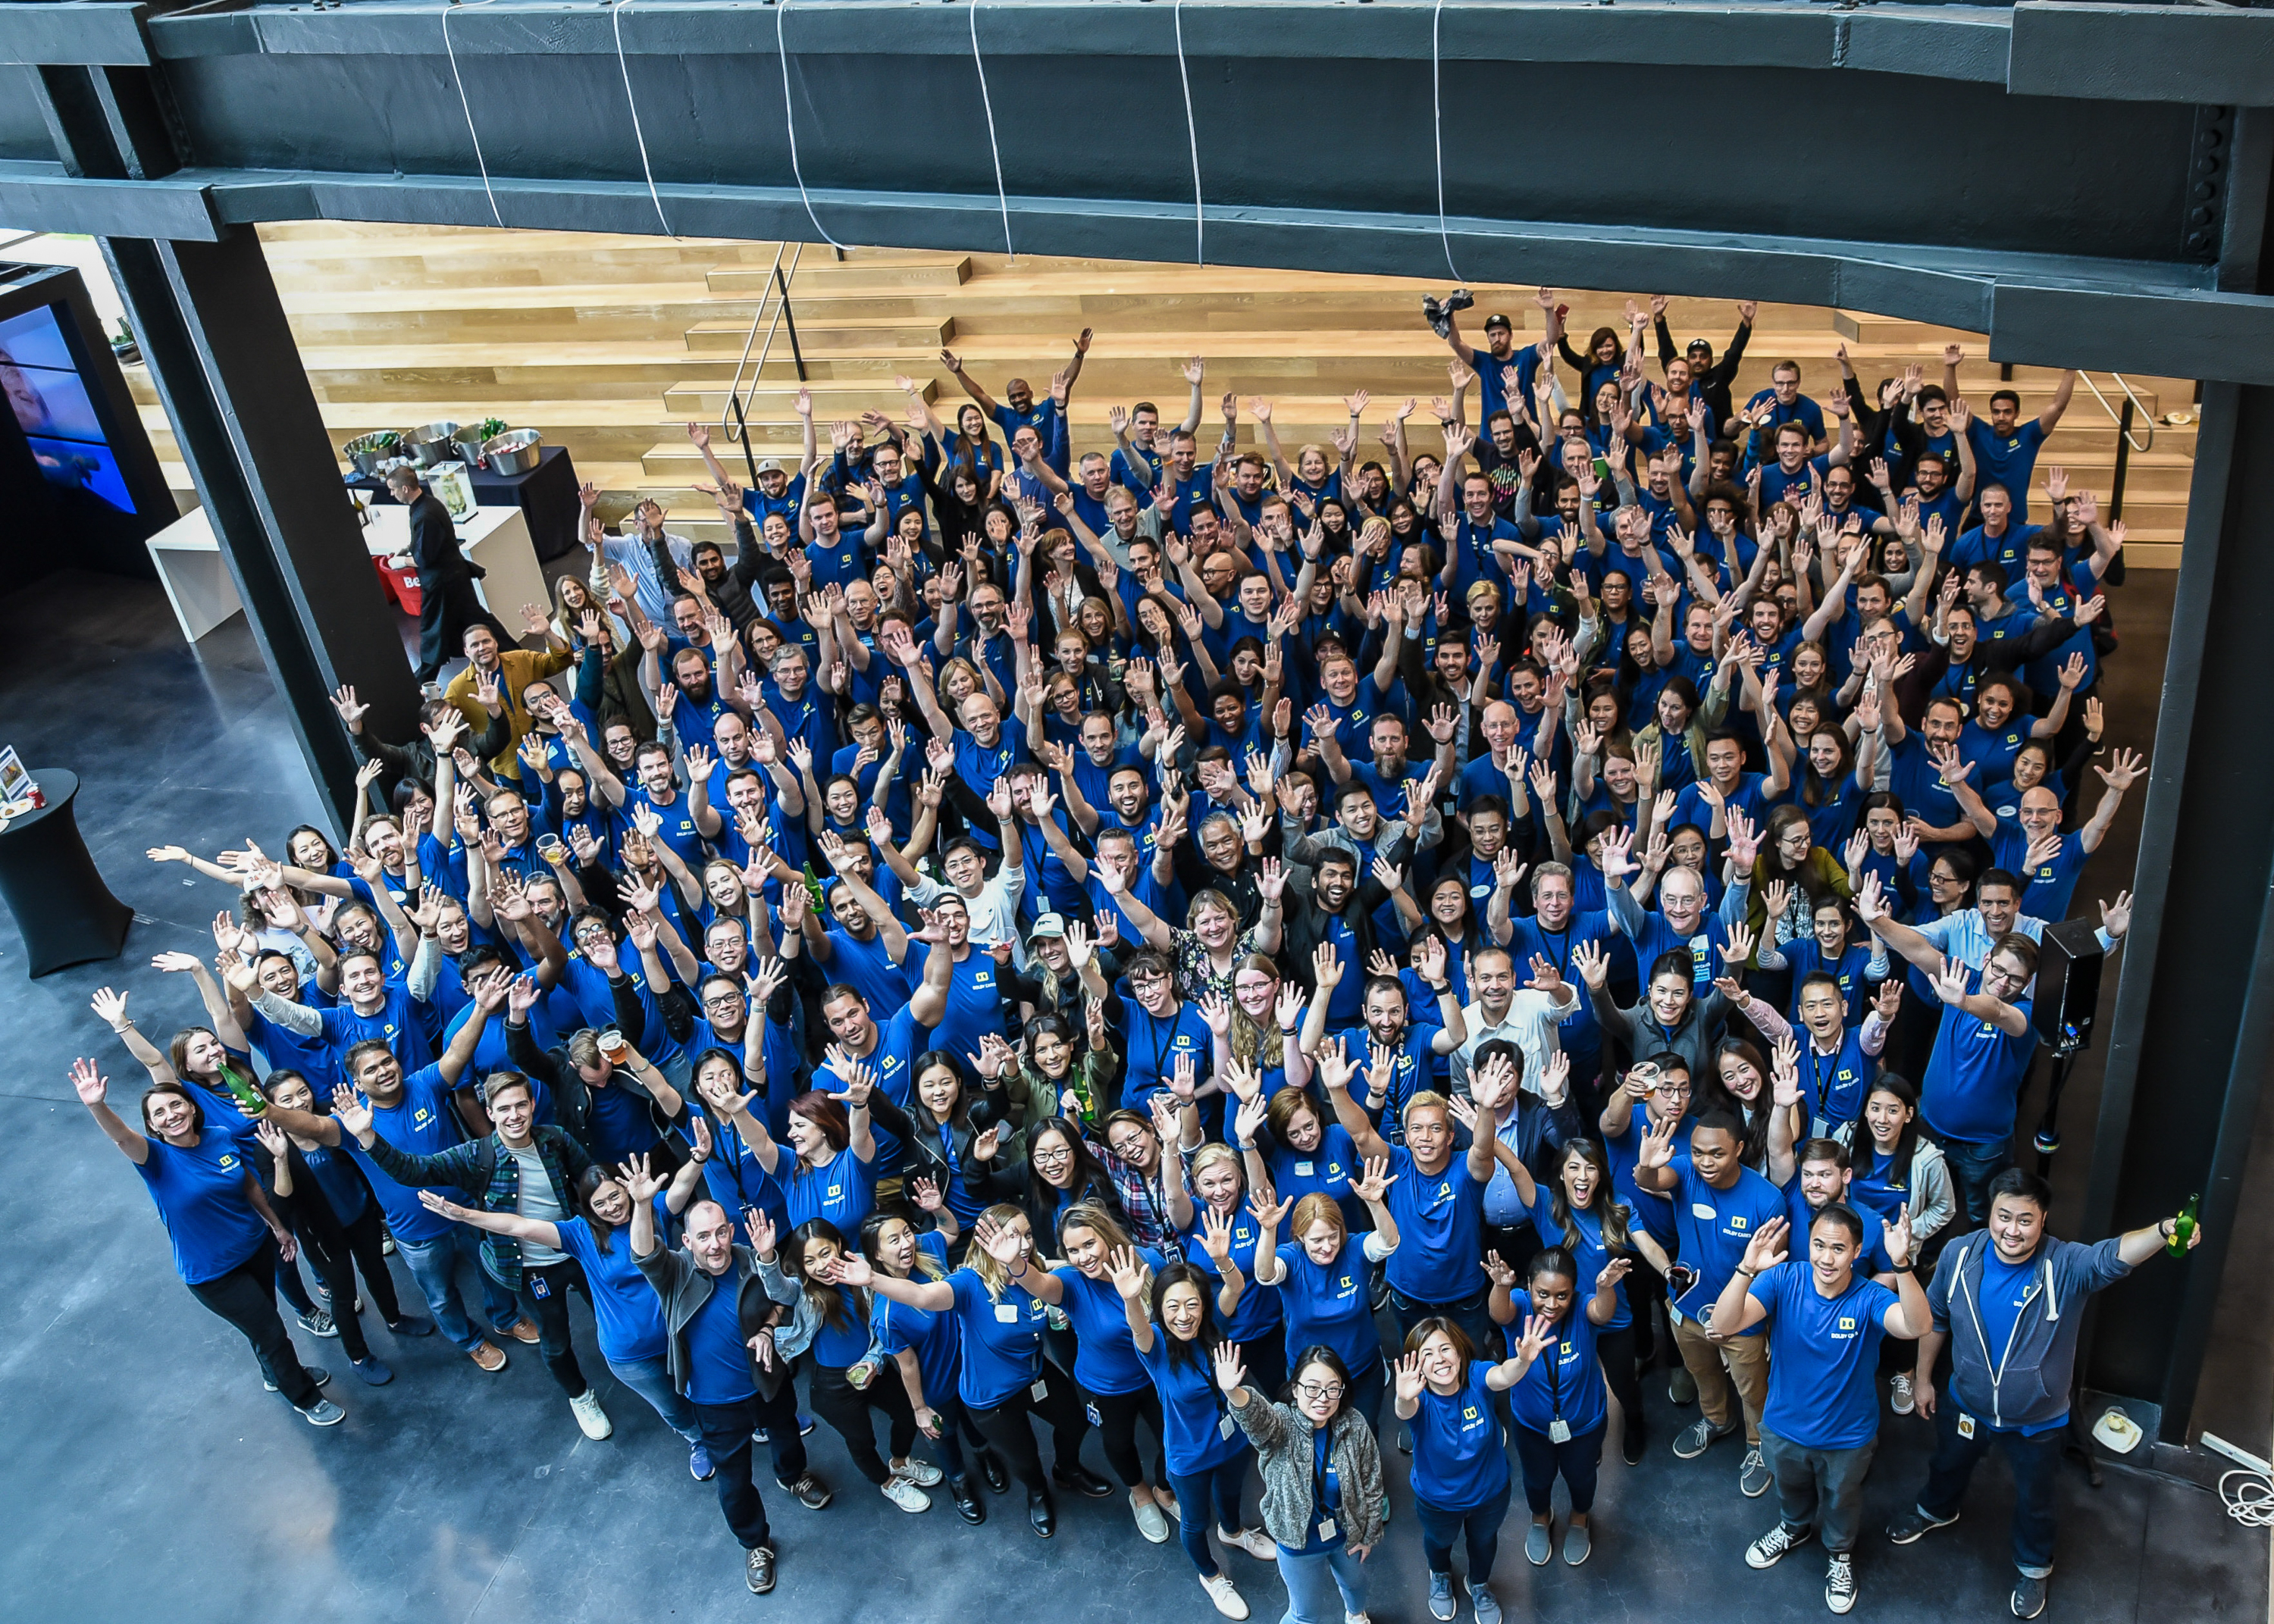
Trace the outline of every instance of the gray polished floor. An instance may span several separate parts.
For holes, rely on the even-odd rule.
[[[1141,1542],[1119,1500],[1063,1502],[1058,1538],[1035,1540],[1014,1497],[991,1498],[989,1525],[967,1529],[944,1501],[921,1517],[895,1510],[857,1477],[825,1427],[809,1441],[839,1503],[818,1515],[775,1504],[782,1583],[772,1598],[751,1598],[709,1489],[688,1479],[683,1450],[636,1397],[604,1386],[615,1437],[586,1442],[536,1358],[517,1347],[505,1373],[485,1377],[444,1342],[372,1340],[399,1376],[382,1390],[357,1384],[336,1342],[298,1336],[303,1357],[330,1367],[349,1420],[319,1432],[265,1392],[242,1339],[193,1303],[172,1273],[162,1230],[136,1178],[75,1104],[64,1070],[74,1054],[94,1053],[130,1093],[136,1072],[86,1007],[94,987],[126,985],[152,1031],[195,1018],[190,990],[147,969],[155,951],[210,951],[205,924],[227,895],[141,854],[167,839],[209,850],[247,835],[273,841],[317,802],[242,621],[186,650],[156,587],[65,574],[11,598],[0,728],[33,766],[69,765],[86,778],[78,815],[99,863],[140,917],[122,960],[26,982],[14,928],[0,917],[0,1005],[10,1042],[0,1126],[10,1152],[0,1206],[0,1592],[11,1617],[80,1620],[357,1620],[546,1624],[784,1615],[802,1620],[1211,1617],[1180,1552]],[[1510,1617],[1802,1620],[1822,1616],[1820,1557],[1803,1552],[1767,1575],[1745,1568],[1742,1548],[1773,1518],[1773,1502],[1740,1497],[1733,1444],[1685,1464],[1665,1448],[1682,1417],[1652,1382],[1653,1450],[1641,1468],[1606,1465],[1595,1557],[1584,1569],[1528,1568],[1513,1522],[1495,1578]],[[2067,1472],[2052,1619],[2120,1622],[2265,1614],[2267,1539],[2232,1523],[2205,1491],[2118,1468],[2097,1492]],[[2004,1470],[1986,1467],[1957,1527],[1898,1551],[1878,1532],[1922,1481],[1931,1428],[1888,1417],[1869,1490],[1857,1617],[1925,1623],[2006,1615]],[[1392,1452],[1394,1526],[1373,1568],[1377,1620],[1424,1619],[1422,1566],[1401,1458]],[[2169,578],[2137,577],[2125,613],[2124,686],[2152,706]],[[2222,1352],[2248,1425],[2264,1426],[2263,1284],[2240,1346]],[[1237,1553],[1227,1563],[1261,1620],[1277,1617],[1284,1598],[1269,1567]],[[2112,894],[2129,846],[2105,856],[2080,894]],[[2076,1080],[2071,1143],[2090,1121],[2097,1072]],[[2146,742],[2144,710],[2117,738]]]

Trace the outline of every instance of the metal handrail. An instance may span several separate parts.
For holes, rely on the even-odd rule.
[[[2090,373],[2081,370],[2078,375],[2120,430],[2120,433],[2132,450],[2144,452],[2153,447],[2155,416],[2121,373],[2112,372],[2109,375],[2118,383],[2129,408],[2136,409],[2137,418],[2146,424],[2147,439],[2143,441],[2135,437],[2132,431],[2133,410],[2120,411],[2094,382]]]
[[[722,410],[719,426],[731,443],[746,442],[746,422],[741,399],[741,383],[757,338],[758,323],[766,317],[770,294],[779,288],[779,297],[773,301],[773,320],[768,323],[764,344],[760,345],[757,366],[751,373],[753,383],[763,378],[763,369],[769,357],[774,334],[787,306],[787,281],[781,269],[782,255],[794,245],[779,242],[760,297]],[[797,244],[792,257],[790,276],[794,274],[803,244]]]

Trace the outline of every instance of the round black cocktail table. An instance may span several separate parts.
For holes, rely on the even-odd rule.
[[[133,912],[112,895],[87,849],[76,823],[73,806],[79,783],[77,774],[60,769],[33,771],[48,804],[12,818],[0,833],[0,898],[4,898],[23,938],[31,976],[36,978],[74,964],[117,957],[124,943]]]

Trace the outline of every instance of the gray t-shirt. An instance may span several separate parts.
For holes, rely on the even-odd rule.
[[[558,1224],[570,1215],[560,1203],[539,1152],[533,1144],[524,1148],[508,1147],[519,1165],[518,1214],[526,1219]],[[520,1247],[523,1262],[529,1267],[548,1267],[566,1260],[563,1252],[532,1241],[523,1241]]]

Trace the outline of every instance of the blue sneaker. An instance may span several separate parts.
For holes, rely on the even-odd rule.
[[[390,1323],[388,1327],[391,1334],[399,1337],[423,1338],[435,1333],[436,1324],[431,1318],[414,1314],[405,1314],[401,1319]]]
[[[1456,1606],[1451,1590],[1450,1574],[1433,1572],[1430,1575],[1428,1606],[1432,1616],[1438,1620],[1451,1620],[1456,1616]]]
[[[363,1359],[351,1361],[353,1371],[366,1385],[376,1386],[385,1385],[394,1379],[392,1369],[374,1355],[370,1355]]]
[[[715,1465],[706,1446],[699,1440],[691,1447],[689,1463],[691,1476],[697,1481],[709,1481],[715,1476]]]

